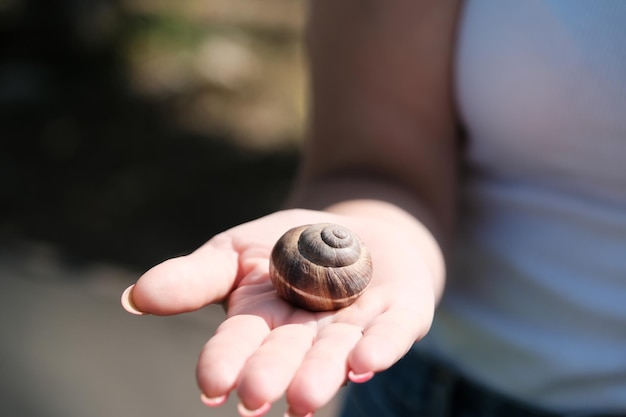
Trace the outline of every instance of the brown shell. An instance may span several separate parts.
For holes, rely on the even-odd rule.
[[[372,264],[369,251],[358,236],[343,226],[327,223],[300,226],[289,230],[277,241],[272,251],[270,262],[270,277],[278,294],[292,304],[305,309],[315,311],[335,310],[352,304],[366,288],[372,276]]]

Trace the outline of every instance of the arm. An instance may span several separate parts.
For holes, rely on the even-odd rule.
[[[242,414],[259,416],[285,392],[293,415],[304,415],[326,404],[347,378],[359,383],[392,365],[428,330],[444,282],[443,247],[453,231],[456,156],[455,121],[450,85],[453,44],[457,5],[453,0],[316,0],[312,2],[307,37],[312,69],[313,97],[310,132],[297,185],[290,205],[305,208],[282,211],[225,231],[188,256],[168,260],[146,272],[132,288],[125,292],[124,303],[130,311],[166,315],[195,310],[209,303],[222,302],[227,308],[227,318],[202,350],[197,367],[197,379],[206,405],[221,405],[231,391],[237,390]],[[276,297],[268,278],[268,258],[273,242],[290,226],[325,221],[340,223],[356,231],[371,248],[375,272],[367,291],[352,305],[336,312],[313,313],[295,309]]]
[[[438,246],[424,234],[430,232],[443,247],[453,232],[457,166],[456,116],[454,112],[451,78],[454,41],[458,5],[456,1],[357,1],[313,1],[307,35],[310,56],[313,97],[310,132],[297,190],[292,200],[293,205],[376,218],[395,223],[399,230],[410,230],[416,241],[429,255],[437,289],[442,287],[443,275]]]

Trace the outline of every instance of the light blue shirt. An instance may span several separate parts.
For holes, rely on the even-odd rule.
[[[468,133],[467,162],[459,243],[446,291],[430,335],[418,345],[451,362],[478,382],[516,398],[554,409],[626,410],[626,0],[470,0],[466,2],[459,35],[456,78],[459,110]]]

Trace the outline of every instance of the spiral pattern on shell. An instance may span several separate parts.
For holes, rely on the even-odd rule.
[[[358,236],[342,226],[326,223],[300,226],[288,231],[279,239],[272,251],[270,262],[270,276],[278,294],[287,301],[299,307],[314,311],[332,310],[344,307],[355,301],[366,288],[371,278],[372,266],[370,254],[367,248]]]

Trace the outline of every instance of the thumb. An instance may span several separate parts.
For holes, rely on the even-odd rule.
[[[128,311],[135,314],[145,314],[168,315],[194,311],[212,303],[221,301],[229,294],[238,274],[238,261],[239,255],[230,239],[225,233],[214,237],[201,247],[189,255],[173,258],[155,266],[143,274],[136,283],[125,291],[122,296],[122,305]]]

